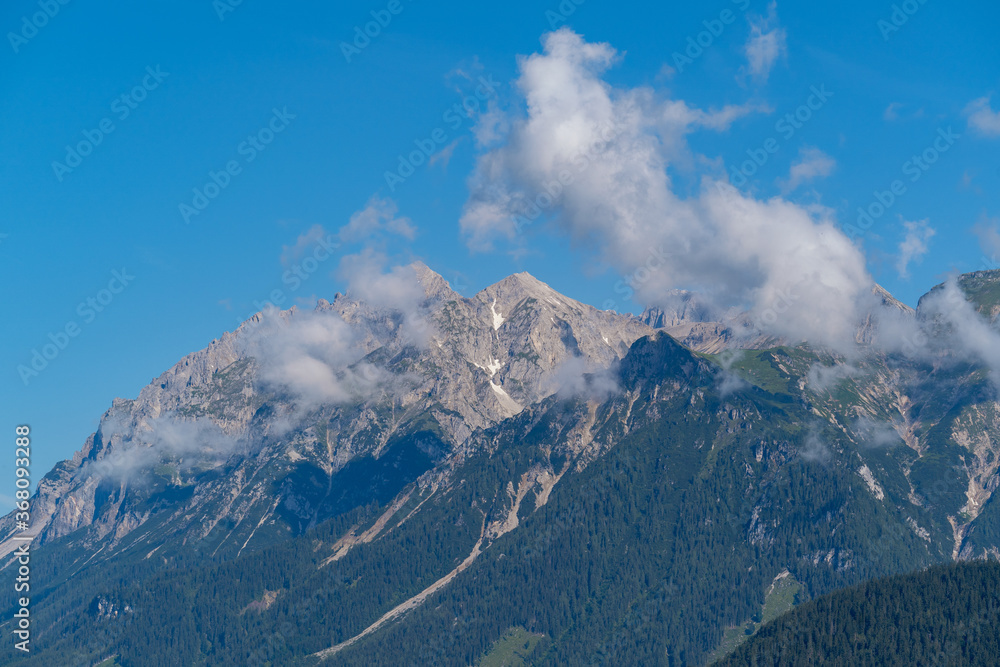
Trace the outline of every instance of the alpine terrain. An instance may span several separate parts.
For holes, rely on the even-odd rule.
[[[1000,557],[1000,405],[992,367],[950,343],[967,335],[940,313],[953,288],[981,327],[995,328],[1000,311],[1000,272],[973,272],[930,292],[913,311],[877,287],[871,313],[854,324],[859,353],[850,355],[764,334],[749,314],[715,312],[692,293],[673,293],[671,303],[636,316],[595,309],[556,292],[526,273],[515,274],[466,299],[422,263],[402,270],[409,293],[361,297],[339,294],[309,310],[265,311],[181,360],[131,399],[116,399],[78,452],[45,475],[31,501],[33,651],[3,664],[160,666],[189,665],[700,665],[747,656],[773,656],[792,630],[770,623],[795,606],[845,587],[942,564]],[[14,516],[0,519],[3,586],[14,586]],[[891,328],[917,332],[896,348],[872,344]],[[798,617],[822,626],[815,603]],[[0,630],[9,635],[14,608],[3,610]]]

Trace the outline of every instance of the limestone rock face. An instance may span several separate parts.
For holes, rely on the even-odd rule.
[[[724,312],[715,307],[700,295],[691,291],[675,290],[662,299],[665,305],[648,307],[639,317],[642,321],[654,328],[663,330],[676,340],[692,350],[712,354],[720,353],[727,349],[765,349],[782,343],[774,337],[761,333],[748,314],[736,311]]]
[[[314,312],[292,310],[257,315],[199,351],[185,357],[143,389],[135,400],[116,399],[102,418],[99,428],[72,459],[61,463],[40,481],[33,507],[31,531],[40,545],[83,529],[80,540],[91,545],[102,539],[125,548],[154,516],[179,537],[219,542],[215,549],[240,548],[254,533],[298,531],[321,520],[339,494],[334,477],[351,463],[381,461],[397,470],[404,464],[392,457],[427,459],[413,473],[461,449],[472,434],[520,412],[585,374],[609,368],[624,356],[632,342],[654,330],[633,316],[601,311],[565,297],[526,273],[511,276],[467,299],[459,294],[439,275],[420,263],[407,267],[419,293],[415,303],[374,305],[346,294],[319,301]],[[299,395],[267,382],[265,353],[268,337],[316,316],[338,318],[348,325],[356,350],[344,369],[378,370],[378,381],[352,399],[302,407]],[[12,515],[0,520],[3,536],[13,529]],[[174,492],[186,499],[171,503],[162,498]],[[9,540],[0,549],[4,554],[14,547]]]

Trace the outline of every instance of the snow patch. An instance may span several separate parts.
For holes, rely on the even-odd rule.
[[[470,361],[475,367],[488,373],[490,377],[493,377],[503,364],[498,360],[491,357],[486,366],[482,366],[474,361]]]
[[[490,307],[493,320],[493,327],[495,331],[504,323],[505,319],[500,313],[495,310],[496,303],[496,299],[494,299]]]

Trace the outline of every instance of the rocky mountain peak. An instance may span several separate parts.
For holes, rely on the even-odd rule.
[[[527,272],[519,272],[508,276],[481,291],[490,294],[501,291],[514,293],[515,292],[532,296],[543,296],[551,294],[557,294],[555,290],[545,283],[539,280]]]
[[[578,308],[584,305],[566,298],[547,285],[526,272],[521,272],[507,277],[479,292],[475,298],[484,303],[490,304],[497,316],[497,321],[505,317],[504,313],[509,313],[521,303],[527,299],[559,308]]]
[[[894,308],[905,313],[913,314],[914,310],[909,306],[896,299],[891,293],[880,285],[876,284],[872,291],[876,298],[880,300],[881,305],[887,307]]]
[[[667,328],[685,324],[711,322],[720,320],[719,314],[716,309],[697,293],[685,290],[673,290],[660,301],[660,305],[647,307],[639,318],[654,328]]]
[[[431,269],[425,264],[419,261],[415,261],[408,266],[413,270],[420,285],[429,300],[434,301],[444,300],[458,298],[458,293],[453,290],[448,282],[439,274]]]

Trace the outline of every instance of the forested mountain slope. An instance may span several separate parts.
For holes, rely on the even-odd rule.
[[[1000,654],[1000,563],[990,561],[936,566],[920,572],[876,580],[832,593],[809,602],[769,624],[726,659],[717,663],[718,667],[777,665],[880,665],[893,666],[928,665],[981,666],[996,665]]]

